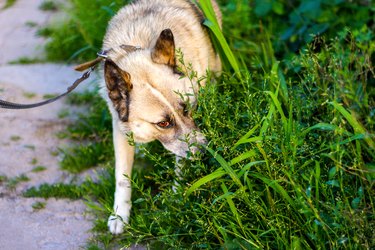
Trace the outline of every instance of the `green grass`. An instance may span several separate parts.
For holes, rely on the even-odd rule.
[[[18,141],[22,139],[20,136],[16,135],[12,135],[10,138],[10,140],[15,142]]]
[[[114,238],[107,230],[106,221],[112,210],[114,185],[113,154],[110,116],[103,101],[94,93],[72,96],[68,102],[73,105],[84,105],[88,108],[76,123],[69,127],[65,137],[78,142],[74,148],[62,150],[62,168],[74,174],[99,165],[103,170],[97,172],[98,180],[87,180],[82,183],[47,185],[32,189],[24,195],[42,197],[84,198],[96,218],[93,230],[96,236],[90,244],[90,249],[110,248],[116,246],[128,246],[139,243],[154,249],[371,249],[375,247],[374,232],[375,135],[374,24],[369,21],[374,10],[364,2],[342,2],[326,3],[310,8],[314,1],[293,1],[292,6],[280,1],[222,1],[221,5],[224,13],[224,38],[219,32],[213,19],[204,23],[212,30],[225,65],[225,72],[217,79],[209,79],[206,87],[199,92],[198,106],[193,115],[197,124],[209,141],[206,152],[193,160],[182,160],[182,179],[176,193],[171,190],[176,177],[174,171],[174,157],[157,142],[139,146],[132,182],[133,190],[130,224],[124,234]],[[98,13],[79,13],[87,3],[83,0],[73,0],[76,8],[70,36],[63,26],[55,37],[63,36],[58,53],[82,59],[100,46],[101,34],[90,44],[90,31],[80,45],[61,44],[68,38],[73,41],[89,30],[90,15],[109,18],[108,2],[103,1],[97,9]],[[203,3],[204,13],[211,13],[210,6]],[[76,25],[83,22],[81,31],[77,33]],[[316,29],[321,36],[309,36]],[[337,20],[330,17],[341,13]],[[120,2],[110,8],[118,9]],[[295,19],[296,14],[303,18]]]
[[[32,204],[32,207],[34,211],[37,211],[45,208],[46,204],[45,202],[36,202]]]
[[[84,194],[80,187],[76,185],[70,184],[64,184],[58,183],[60,184],[49,185],[51,184],[43,184],[41,185],[37,188],[33,187],[25,191],[23,194],[24,197],[38,197],[47,199],[48,198],[62,198],[77,199],[82,198]]]
[[[39,7],[40,10],[47,11],[58,11],[59,9],[59,4],[54,1],[48,0],[44,0],[46,1],[43,1]]]
[[[6,182],[6,184],[5,186],[10,190],[15,190],[18,184],[22,182],[27,182],[31,179],[24,174],[21,174],[21,175],[11,178],[6,178],[2,181],[0,182]]]
[[[42,172],[46,170],[47,168],[44,166],[38,166],[34,167],[31,171],[31,172],[36,173]]]
[[[13,6],[16,2],[16,0],[6,0],[5,5],[4,4],[3,9],[9,8],[9,7]]]
[[[21,64],[25,65],[29,64],[44,63],[45,61],[45,60],[38,58],[21,57],[19,59],[11,61],[8,63],[13,65],[16,64]]]

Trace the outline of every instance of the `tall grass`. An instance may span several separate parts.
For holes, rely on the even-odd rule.
[[[229,1],[224,1],[224,16],[231,16],[224,31],[230,38],[226,40],[217,29],[213,16],[209,16],[206,22],[216,38],[223,58],[227,58],[227,70],[217,79],[208,79],[208,85],[199,92],[197,111],[192,115],[209,141],[206,152],[194,160],[185,159],[179,163],[182,167],[182,176],[177,192],[171,190],[176,177],[174,171],[174,157],[163,149],[158,142],[140,146],[133,178],[133,204],[131,218],[124,234],[115,238],[109,234],[106,225],[107,216],[112,212],[113,169],[108,167],[97,182],[88,181],[82,187],[89,206],[96,215],[94,243],[109,248],[114,245],[128,246],[139,242],[153,249],[371,249],[375,247],[374,229],[375,131],[374,33],[368,23],[358,27],[327,30],[327,36],[316,37],[299,47],[299,53],[291,57],[288,52],[278,59],[277,42],[273,38],[274,27],[270,24],[245,23],[241,18],[252,20],[248,15],[256,11],[260,12],[259,1],[254,1],[254,10],[244,3],[249,1]],[[111,166],[113,162],[110,134],[110,121],[104,103],[96,97],[74,97],[74,103],[91,100],[91,108],[81,119],[80,123],[70,128],[69,137],[85,142],[82,147],[91,145],[88,141],[98,146],[95,150],[85,148],[67,153],[64,168],[72,172],[80,172],[81,160],[103,153],[92,165]],[[210,13],[210,1],[200,1],[206,13]],[[253,40],[249,41],[243,34],[251,34]],[[274,11],[284,5],[281,1]],[[73,188],[74,193],[80,193]]]

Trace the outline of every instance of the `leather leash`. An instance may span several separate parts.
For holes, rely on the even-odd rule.
[[[95,68],[96,67],[92,67],[79,78],[69,87],[68,88],[66,92],[62,94],[44,101],[36,103],[30,104],[22,104],[5,101],[0,99],[0,108],[7,109],[28,109],[37,107],[45,105],[54,102],[59,99],[65,96],[74,90],[78,85],[89,77],[91,73]]]
[[[91,61],[82,64],[75,67],[75,70],[80,71],[88,70],[79,78],[69,87],[68,87],[66,92],[57,96],[41,102],[29,104],[22,104],[5,101],[0,99],[0,108],[7,109],[28,109],[38,107],[54,102],[59,99],[65,96],[71,92],[82,82],[89,78],[91,73],[94,71],[98,63],[99,63],[103,60],[107,59],[108,55],[107,54],[114,49],[109,49],[97,53],[97,58]],[[121,45],[120,48],[127,52],[127,53],[141,49],[139,46],[125,45]]]

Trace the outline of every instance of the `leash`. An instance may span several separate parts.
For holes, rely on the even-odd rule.
[[[0,99],[0,108],[7,109],[28,109],[37,107],[45,105],[54,102],[70,93],[71,92],[82,82],[87,79],[88,79],[91,73],[95,68],[96,67],[92,67],[79,78],[69,87],[68,87],[66,92],[62,94],[44,101],[36,103],[30,104],[24,104],[14,103],[6,101]]]
[[[55,97],[46,100],[41,102],[29,104],[22,104],[5,101],[0,99],[0,108],[7,109],[28,109],[42,106],[56,101],[67,95],[71,92],[82,82],[89,78],[91,73],[94,71],[98,63],[108,58],[108,53],[113,50],[112,48],[107,50],[101,51],[97,53],[97,58],[93,60],[79,65],[75,67],[75,70],[80,71],[88,70],[84,74],[74,82],[71,86],[67,88],[66,92]],[[141,49],[139,46],[125,45],[121,45],[120,48],[128,53]]]

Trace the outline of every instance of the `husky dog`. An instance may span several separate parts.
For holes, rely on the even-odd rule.
[[[123,233],[124,223],[128,223],[131,206],[131,190],[130,179],[135,151],[133,145],[129,144],[127,134],[131,133],[135,142],[146,143],[157,139],[170,151],[180,157],[186,157],[188,151],[193,153],[198,150],[197,145],[206,143],[205,138],[195,125],[186,103],[195,104],[195,94],[198,88],[198,79],[205,75],[207,69],[217,72],[221,70],[220,60],[215,52],[211,43],[206,29],[202,25],[203,15],[194,2],[186,0],[136,0],[121,9],[110,22],[104,39],[103,50],[107,52],[104,67],[104,80],[102,84],[102,96],[106,100],[113,119],[113,140],[115,152],[116,168],[115,172],[116,182],[114,205],[115,215],[110,216],[108,223],[109,230],[114,234]],[[176,57],[176,50],[182,51],[185,66],[190,64],[197,75],[193,80],[180,75],[189,73],[184,71]],[[211,0],[215,10],[217,18],[221,24],[221,14],[215,1]],[[202,80],[199,85],[205,85]]]

